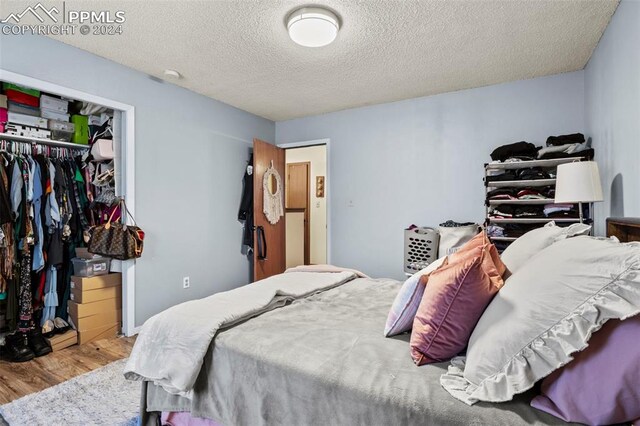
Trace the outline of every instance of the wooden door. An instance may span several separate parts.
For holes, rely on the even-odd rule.
[[[264,194],[263,179],[266,171],[272,164],[281,177],[282,190],[282,198],[284,203],[285,185],[285,151],[273,145],[255,138],[253,142],[254,180],[254,224],[256,228],[254,232],[254,281],[256,281],[284,272],[286,261],[285,252],[286,248],[285,243],[285,216],[280,217],[276,224],[271,224],[267,219],[264,212]],[[284,204],[281,209],[284,211]]]
[[[286,198],[286,211],[292,213],[296,212],[304,214],[303,230],[304,236],[304,265],[310,264],[310,166],[311,162],[300,162],[298,163],[287,163]]]

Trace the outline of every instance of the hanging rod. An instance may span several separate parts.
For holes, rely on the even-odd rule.
[[[56,147],[61,147],[73,149],[89,149],[89,145],[84,145],[68,142],[52,140],[48,139],[14,135],[5,133],[0,133],[0,140],[5,140],[19,142],[25,142],[35,144],[39,144],[51,146]]]

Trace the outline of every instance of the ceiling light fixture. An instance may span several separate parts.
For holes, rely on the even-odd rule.
[[[287,20],[287,27],[290,38],[297,44],[307,47],[320,47],[325,46],[334,41],[337,35],[340,25],[338,17],[332,12],[326,9],[318,7],[305,7],[294,11],[290,14]]]

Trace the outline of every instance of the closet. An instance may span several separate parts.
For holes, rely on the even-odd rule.
[[[106,222],[110,216],[121,217],[118,175],[115,158],[119,147],[114,141],[114,128],[119,128],[118,117],[114,110],[104,106],[62,97],[5,81],[1,83],[0,104],[0,348],[3,358],[15,362],[26,361],[90,338],[105,336],[104,329],[115,336],[120,330],[122,297],[120,293],[120,274],[110,274],[110,259],[102,259],[87,252],[87,245],[92,227]],[[111,282],[110,296],[100,299],[101,304],[109,307],[101,317],[105,322],[94,329],[83,328],[83,320],[77,315],[83,293],[77,290],[86,279],[103,274],[102,282]]]

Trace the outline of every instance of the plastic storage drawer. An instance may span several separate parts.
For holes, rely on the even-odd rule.
[[[74,276],[88,277],[107,274],[109,273],[111,260],[110,258],[102,257],[91,259],[73,258],[72,261],[74,269]]]
[[[54,111],[46,109],[42,109],[41,112],[41,116],[46,119],[62,121],[68,122],[70,118],[70,114],[61,113]]]
[[[42,94],[40,98],[40,108],[46,109],[60,113],[64,114],[68,113],[69,101]]]
[[[73,133],[75,129],[75,128],[74,124],[67,121],[64,121],[49,119],[48,122],[49,127],[47,127],[51,130],[61,130],[66,132]]]
[[[51,130],[51,139],[57,141],[67,142],[71,142],[74,133],[73,132],[69,132],[62,130]]]

